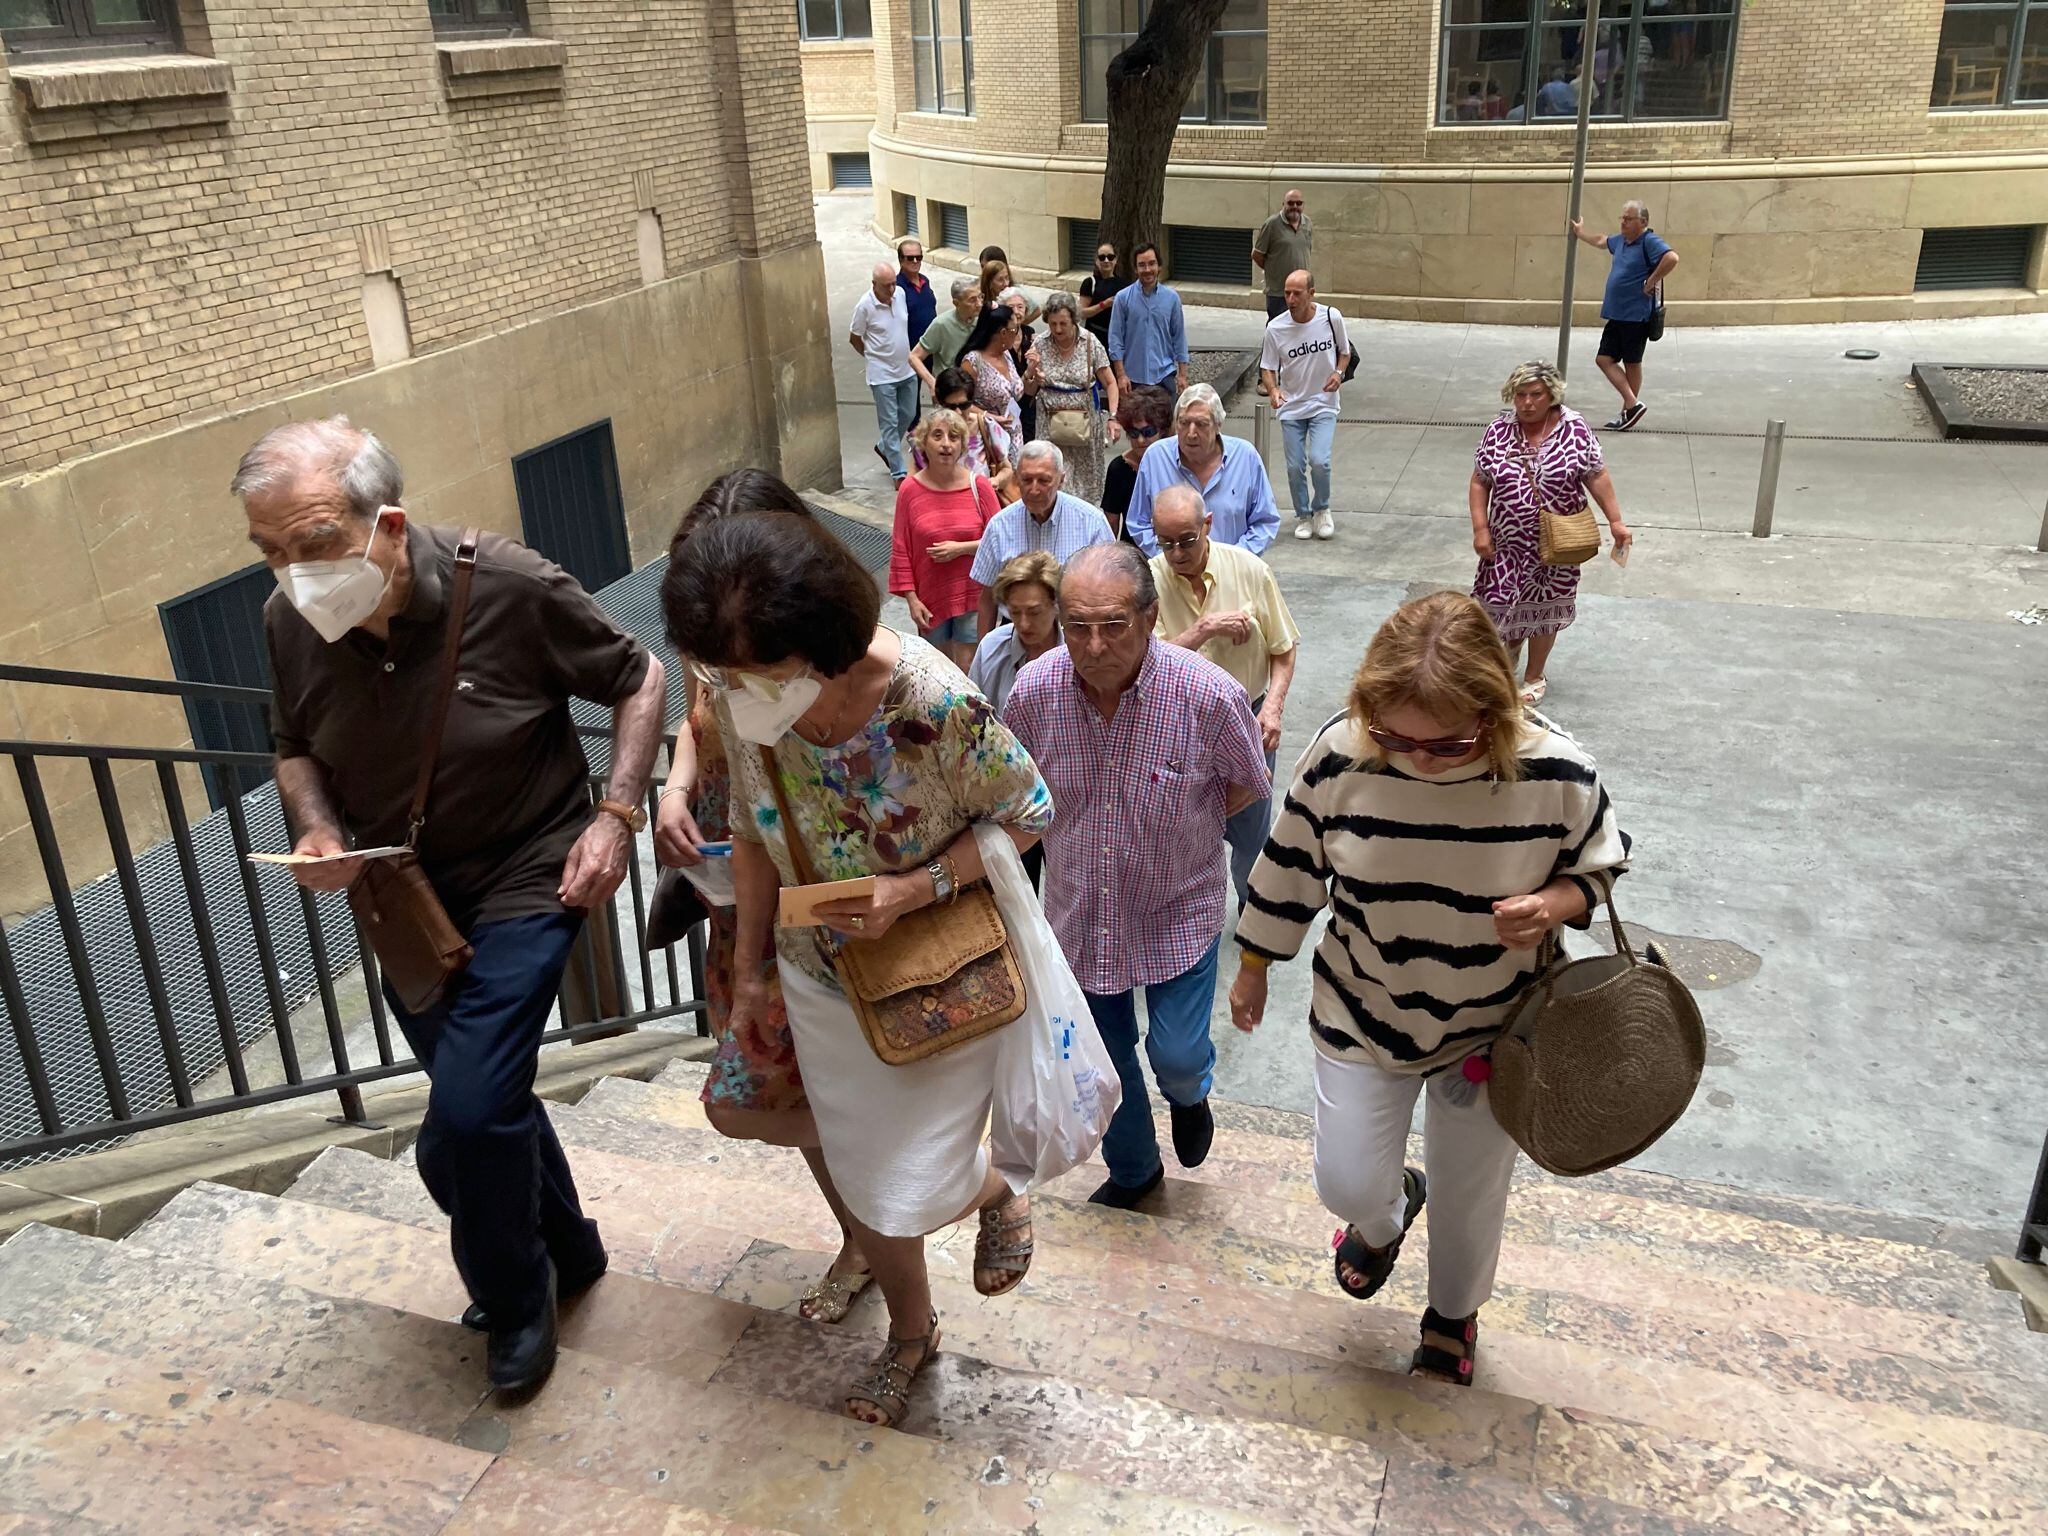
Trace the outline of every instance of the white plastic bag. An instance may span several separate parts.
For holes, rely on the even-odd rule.
[[[974,831],[1028,996],[1026,1012],[999,1035],[992,1123],[993,1162],[1015,1191],[1033,1189],[1086,1162],[1100,1144],[1121,1098],[1121,1081],[1095,1024],[1084,993],[1063,956],[1008,834],[989,823],[978,823]]]

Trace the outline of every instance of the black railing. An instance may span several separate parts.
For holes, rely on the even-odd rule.
[[[2025,1262],[2041,1263],[2048,1245],[2048,1137],[2044,1137],[2043,1149],[2026,1214],[2023,1219],[2016,1257]]]
[[[252,851],[286,851],[291,840],[264,753],[0,740],[20,790],[42,880],[38,891],[5,893],[21,917],[0,927],[0,1002],[8,1022],[0,1041],[0,1169],[175,1123],[326,1093],[337,1095],[342,1121],[364,1123],[363,1086],[421,1070],[393,1032],[373,960],[342,897],[307,893],[282,868],[249,862]],[[672,949],[657,960],[642,948],[653,867],[650,838],[641,833],[626,883],[611,905],[593,912],[564,983],[558,1020],[543,1042],[572,1041],[620,1033],[654,1021],[702,1014],[702,931],[687,937],[688,989]],[[0,665],[0,681],[208,699],[258,709],[269,703],[264,691]],[[193,821],[181,770],[211,772],[224,791],[222,809]],[[362,1017],[349,1018],[339,987],[360,973]],[[608,730],[583,726],[594,761],[607,756]],[[52,778],[81,780],[65,805],[53,809]],[[295,1016],[318,1002],[303,1054]]]

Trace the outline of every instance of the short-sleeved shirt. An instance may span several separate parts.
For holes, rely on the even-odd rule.
[[[915,593],[931,612],[934,624],[978,610],[982,590],[967,557],[944,562],[933,561],[928,552],[932,543],[982,540],[990,520],[997,515],[1000,503],[990,482],[980,475],[971,476],[967,485],[951,491],[933,491],[914,473],[900,484],[893,523],[888,588],[893,593]]]
[[[821,748],[788,733],[772,749],[782,788],[816,879],[830,881],[920,868],[978,820],[1041,834],[1054,818],[1051,797],[1031,758],[983,695],[932,645],[909,636],[874,716],[844,744]],[[799,884],[760,747],[738,741],[722,698],[716,711],[732,767],[734,837],[764,845],[785,885]],[[840,988],[829,957],[837,941],[824,928],[778,929],[779,954],[820,983]]]
[[[899,270],[896,279],[897,288],[904,296],[908,321],[909,342],[913,347],[920,341],[925,331],[936,317],[937,303],[936,289],[929,280],[921,276],[912,277]]]
[[[1213,637],[1198,648],[1199,653],[1229,673],[1244,687],[1249,699],[1257,703],[1267,692],[1270,658],[1291,652],[1299,642],[1299,631],[1281,595],[1274,573],[1261,558],[1212,539],[1201,592],[1171,568],[1164,555],[1154,556],[1151,563],[1159,595],[1158,635],[1166,641],[1189,630],[1205,614],[1243,610],[1251,616],[1252,632],[1244,643],[1222,636]]]
[[[1608,236],[1606,244],[1612,258],[1602,309],[1602,318],[1630,322],[1648,322],[1654,313],[1654,301],[1643,290],[1643,285],[1671,247],[1652,230],[1647,229],[1634,243],[1628,242],[1619,233]]]
[[[1114,542],[1114,535],[1100,509],[1076,496],[1060,490],[1048,517],[1041,523],[1020,500],[1005,509],[988,522],[972,567],[972,579],[984,587],[991,586],[1007,560],[1032,551],[1048,551],[1062,566],[1079,551],[1094,544]]]
[[[1264,798],[1271,790],[1263,743],[1243,689],[1227,674],[1195,653],[1152,639],[1138,677],[1107,721],[1088,699],[1064,645],[1025,665],[1012,689],[1002,716],[1044,772],[1055,814],[1047,846],[1046,906],[1055,934],[1083,990],[1103,997],[1172,980],[1196,965],[1223,929],[1228,875],[1222,853],[1229,791],[1239,785]]]
[[[950,307],[929,324],[917,344],[924,348],[929,358],[928,368],[935,375],[947,368],[958,366],[957,356],[971,334],[975,322],[960,320],[957,310]]]
[[[898,383],[914,375],[909,362],[910,346],[907,309],[902,289],[893,289],[887,305],[879,300],[870,287],[856,305],[850,321],[849,333],[862,339],[866,381],[869,385]]]
[[[1265,293],[1277,298],[1284,293],[1286,279],[1294,270],[1312,270],[1312,220],[1304,213],[1298,229],[1288,225],[1284,213],[1275,213],[1268,218],[1255,235],[1253,249],[1266,255],[1263,271]]]
[[[1113,274],[1105,278],[1092,274],[1082,279],[1077,293],[1086,304],[1112,303],[1117,293],[1131,284],[1132,279]],[[1085,322],[1087,327],[1107,349],[1111,312],[1110,307],[1105,307]]]
[[[614,706],[641,687],[651,659],[641,644],[617,628],[573,577],[523,545],[488,532],[481,537],[452,696],[418,850],[424,870],[457,927],[563,910],[556,896],[569,851],[592,817],[587,764],[567,706],[572,696]],[[461,531],[408,523],[406,535],[414,587],[384,642],[359,628],[328,645],[279,593],[266,602],[264,617],[273,678],[273,734],[279,758],[312,758],[325,769],[347,829],[359,847],[402,843],[442,672],[452,572]]]
[[[1284,312],[1268,322],[1262,348],[1261,367],[1275,372],[1285,402],[1275,414],[1279,420],[1305,420],[1339,412],[1339,392],[1322,390],[1335,366],[1335,359],[1349,350],[1350,343],[1343,318],[1329,305],[1317,305],[1307,323],[1295,321],[1291,312]]]
[[[1172,484],[1187,484],[1200,491],[1212,520],[1211,538],[1218,542],[1238,545],[1257,555],[1270,545],[1279,528],[1279,515],[1266,467],[1252,443],[1227,435],[1221,437],[1222,457],[1206,483],[1199,483],[1183,464],[1177,436],[1167,436],[1151,446],[1142,458],[1126,518],[1126,535],[1149,556],[1159,552],[1152,526],[1152,502],[1159,492]]]
[[[1003,621],[980,639],[968,670],[969,680],[980,689],[999,713],[1005,704],[1018,672],[1027,662],[1023,643],[1017,636],[1014,624]]]

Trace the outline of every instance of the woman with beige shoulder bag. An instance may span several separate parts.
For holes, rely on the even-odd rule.
[[[1043,310],[1045,333],[1034,349],[1042,378],[1038,396],[1039,434],[1060,447],[1067,461],[1067,488],[1080,499],[1099,506],[1102,501],[1108,440],[1113,433],[1120,394],[1103,344],[1080,324],[1078,300],[1071,294],[1057,291],[1048,297]]]

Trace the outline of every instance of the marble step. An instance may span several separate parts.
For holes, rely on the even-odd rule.
[[[1214,1488],[1213,1503],[1277,1522],[1298,1520],[1323,1531],[1345,1529],[1371,1458],[1357,1442],[1280,1423],[1207,1416],[1054,1375],[1015,1371],[961,1354],[949,1347],[921,1383],[905,1432],[970,1446],[1003,1460],[1058,1466],[1109,1486],[1129,1489]],[[463,1300],[442,1241],[433,1231],[204,1183],[184,1191],[125,1241],[168,1259],[218,1266],[342,1297],[440,1316]],[[577,1350],[835,1412],[850,1380],[866,1373],[878,1340],[617,1273],[564,1309],[563,1343]]]
[[[1399,1342],[1358,1341],[1356,1317],[1374,1311],[1340,1298],[1291,1298],[1268,1292],[1265,1306],[1230,1315],[1213,1304],[1189,1326],[1176,1326],[1213,1294],[1203,1277],[1134,1270],[1079,1298],[1037,1273],[1062,1251],[1057,1243],[1041,1248],[1032,1279],[1004,1304],[983,1303],[971,1290],[971,1232],[955,1231],[929,1243],[935,1292],[955,1346],[986,1360],[1124,1387],[1194,1410],[1274,1418],[1392,1448],[1410,1464],[1435,1463],[1473,1476],[1541,1479],[1569,1441],[1578,1460],[1568,1487],[1651,1509],[1698,1509],[1703,1487],[1742,1506],[1722,1513],[1740,1529],[1805,1529],[1786,1512],[1827,1503],[1861,1528],[1889,1529],[1860,1483],[1890,1478],[1915,1491],[1922,1506],[1959,1502],[1998,1497],[2008,1480],[1967,1463],[1969,1447],[1896,1470],[1907,1450],[1881,1437],[1872,1456],[1832,1443],[1832,1431],[1860,1432],[1854,1409],[1825,1401],[1819,1426],[1753,1384],[1707,1381],[1715,1400],[1738,1394],[1717,1416],[1726,1445],[1698,1445],[1690,1417],[1664,1399],[1687,1386],[1590,1350],[1568,1355],[1554,1349],[1522,1373],[1527,1397],[1498,1396],[1495,1358],[1531,1343],[1490,1331],[1478,1388],[1463,1393],[1375,1370],[1404,1368],[1413,1321],[1401,1318]],[[767,1226],[810,1221],[815,1235],[804,1253],[760,1245],[724,1287],[724,1295],[787,1306],[806,1279],[821,1272],[837,1236],[827,1218],[802,1216],[804,1200],[823,1208],[814,1193],[773,1184],[711,1181],[690,1190],[672,1185],[672,1167],[574,1146],[571,1156],[593,1210],[608,1202],[607,1240],[639,1249],[647,1240],[619,1223],[663,1224],[690,1210],[733,1221],[754,1210]],[[1332,1331],[1296,1330],[1319,1354],[1273,1346],[1259,1337],[1295,1300],[1323,1302]],[[1577,1373],[1579,1391],[1618,1400],[1618,1407],[1544,1408],[1564,1373]],[[675,1141],[658,1125],[638,1127],[650,1157],[674,1156]],[[845,1326],[881,1330],[869,1301]],[[397,1182],[414,1176],[388,1164],[379,1177]],[[1747,1463],[1727,1447],[1762,1445]],[[1772,1502],[1787,1487],[1801,1490],[1792,1505]],[[1742,1410],[1765,1408],[1761,1431]]]
[[[556,1479],[584,1479],[746,1523],[812,1536],[838,1536],[851,1530],[1078,1533],[1118,1528],[1174,1530],[1209,1536],[1293,1530],[1183,1499],[1113,1490],[1059,1468],[1026,1465],[652,1369],[567,1349],[546,1389],[524,1402],[504,1402],[483,1390],[480,1339],[456,1325],[224,1269],[170,1262],[139,1248],[33,1226],[0,1245],[0,1284],[10,1332],[39,1347],[45,1341],[85,1345],[150,1367],[196,1373],[222,1385],[486,1452]]]
[[[1933,1314],[1879,1307],[1799,1291],[1703,1279],[1695,1273],[1645,1275],[1633,1244],[1613,1262],[1581,1262],[1590,1238],[1561,1247],[1511,1244],[1503,1257],[1500,1288],[1486,1315],[1490,1340],[1505,1330],[1960,1416],[2026,1427],[2048,1422],[2048,1341],[2003,1330],[1995,1334]],[[1217,1185],[1188,1186],[1177,1176],[1147,1207],[1167,1212],[1188,1203],[1206,1212],[1201,1218],[1127,1216],[1084,1203],[1098,1172],[1055,1183],[1061,1201],[1043,1200],[1034,1279],[1042,1285],[1065,1273],[1102,1267],[1093,1250],[1186,1267],[1200,1278],[1310,1292],[1325,1305],[1312,1325],[1318,1336],[1346,1333],[1336,1318],[1360,1310],[1333,1288],[1329,1251],[1332,1218],[1290,1207],[1275,1216],[1268,1201]],[[802,1181],[793,1152],[725,1139],[695,1123],[701,1107],[669,1088],[614,1078],[596,1086],[565,1134],[584,1144],[764,1182]],[[1405,1360],[1424,1300],[1428,1237],[1426,1215],[1381,1300],[1385,1365]],[[1185,1301],[1190,1325],[1240,1326],[1270,1306],[1255,1296],[1225,1294]],[[647,1120],[668,1129],[659,1142],[625,1128],[618,1117]]]
[[[1612,1174],[1577,1181],[1553,1179],[1523,1163],[1507,1213],[1503,1270],[1508,1276],[1518,1247],[1544,1249],[1546,1277],[1554,1273],[1559,1249],[1596,1252],[1606,1266],[1641,1263],[1690,1282],[1699,1278],[1813,1294],[1863,1305],[1924,1312],[1993,1325],[2009,1321],[2010,1309],[1985,1281],[1981,1256],[1968,1258],[1946,1250],[1701,1207],[1640,1191],[1682,1188],[1678,1181]],[[1274,1134],[1269,1125],[1284,1113],[1217,1103],[1219,1126],[1210,1156],[1199,1170],[1169,1170],[1182,1183],[1204,1189],[1175,1189],[1147,1203],[1149,1212],[1213,1219],[1205,1189],[1214,1186],[1236,1211],[1255,1201],[1262,1224],[1242,1229],[1324,1248],[1334,1224],[1314,1190],[1309,1147],[1304,1137]],[[651,1083],[613,1077],[600,1082],[583,1104],[615,1113],[648,1115],[676,1125],[705,1125],[690,1074],[672,1067]],[[1108,1175],[1099,1162],[1092,1162],[1052,1187],[1054,1192],[1082,1199]],[[1171,1147],[1163,1110],[1159,1117],[1161,1146]],[[1229,1123],[1247,1118],[1269,1128],[1254,1130]]]

